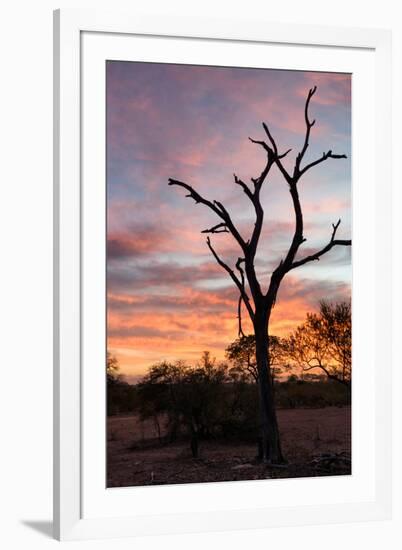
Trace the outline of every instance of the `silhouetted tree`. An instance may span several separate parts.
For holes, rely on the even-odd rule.
[[[159,427],[160,418],[165,417],[170,441],[175,438],[181,426],[184,426],[190,437],[190,443],[192,454],[195,459],[198,455],[200,439],[211,437],[215,429],[225,416],[224,409],[230,406],[226,396],[227,391],[225,385],[230,379],[228,375],[228,366],[222,363],[217,364],[208,352],[204,352],[200,362],[194,367],[189,366],[180,361],[173,364],[165,362],[154,365],[150,368],[148,373],[137,386],[139,397],[139,410],[141,418],[153,418]]]
[[[228,273],[239,292],[238,310],[239,328],[239,336],[243,335],[241,317],[242,303],[246,308],[254,329],[258,378],[262,450],[263,462],[280,463],[284,461],[282,453],[274,400],[274,390],[270,366],[269,347],[269,323],[280,285],[287,273],[300,266],[319,259],[336,245],[351,246],[351,240],[340,240],[335,237],[341,221],[334,224],[329,242],[323,248],[296,260],[300,247],[306,240],[304,236],[303,215],[298,190],[298,182],[307,171],[328,159],[346,158],[346,155],[333,154],[330,150],[317,159],[302,166],[302,162],[309,145],[310,133],[316,121],[309,118],[309,107],[310,101],[316,91],[315,87],[309,90],[305,105],[304,114],[306,129],[303,145],[295,160],[293,171],[288,171],[282,161],[291,149],[281,154],[275,141],[267,125],[262,123],[268,141],[255,140],[250,138],[252,142],[262,147],[266,155],[266,163],[260,175],[251,179],[252,186],[248,185],[234,173],[234,182],[241,187],[255,210],[255,223],[249,239],[245,238],[234,223],[230,214],[221,202],[204,198],[190,184],[170,178],[168,183],[185,189],[188,197],[192,198],[196,204],[201,204],[209,208],[219,219],[218,223],[202,232],[209,234],[230,233],[239,246],[240,254],[234,269],[222,260],[212,245],[210,237],[207,237],[207,245],[218,264]],[[264,221],[264,209],[261,203],[260,195],[262,187],[274,165],[278,168],[288,186],[294,210],[295,222],[294,234],[286,254],[271,274],[268,290],[264,292],[257,276],[254,263]]]
[[[311,313],[307,314],[306,321],[293,332],[286,340],[287,355],[302,369],[302,372],[312,371],[325,373],[328,379],[336,381],[348,387],[351,385],[351,346],[352,342],[351,325],[351,303],[347,302],[332,304],[326,301],[321,301],[319,314]]]
[[[108,351],[107,350],[106,365],[106,371],[107,381],[108,385],[116,383],[119,379],[119,366],[117,358],[112,354]]]
[[[111,415],[130,412],[136,407],[137,396],[136,387],[127,383],[122,375],[119,373],[120,369],[118,361],[114,355],[108,351],[106,361],[106,372],[107,394],[107,414]]]
[[[230,344],[226,349],[226,355],[229,360],[233,362],[234,366],[244,372],[256,382],[258,382],[258,372],[256,356],[255,335],[243,335]],[[283,365],[285,357],[281,338],[271,335],[269,339],[269,354],[271,375],[273,379],[281,373],[281,365]]]
[[[137,386],[139,398],[138,407],[141,420],[152,418],[159,428],[164,415],[166,418],[166,424],[169,431],[169,438],[172,442],[176,437],[180,426],[181,419],[180,400],[180,390],[185,373],[186,367],[181,361],[174,364],[165,361],[154,365],[150,367],[147,374]]]

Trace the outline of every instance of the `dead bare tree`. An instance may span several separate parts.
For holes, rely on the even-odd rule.
[[[193,187],[184,182],[170,178],[168,184],[178,186],[188,191],[186,196],[193,199],[196,204],[201,204],[209,208],[221,220],[216,225],[201,232],[209,234],[230,233],[238,244],[242,253],[235,265],[236,272],[218,256],[208,235],[206,242],[217,263],[228,273],[239,292],[238,314],[239,320],[239,335],[242,335],[241,316],[241,307],[243,303],[253,324],[255,339],[258,376],[259,400],[262,449],[263,462],[279,464],[284,462],[281,445],[274,400],[274,390],[270,367],[269,348],[269,324],[272,310],[275,304],[280,285],[286,274],[298,267],[318,259],[336,246],[351,246],[351,240],[341,240],[336,238],[340,220],[332,226],[332,232],[329,242],[321,249],[300,259],[295,259],[300,247],[306,240],[303,233],[303,215],[298,190],[298,182],[307,171],[329,159],[341,159],[347,156],[343,154],[335,154],[330,150],[316,160],[302,166],[302,162],[308,148],[311,130],[316,121],[309,118],[309,104],[316,91],[316,86],[309,90],[305,104],[304,113],[306,128],[304,143],[295,160],[293,172],[288,172],[282,161],[291,150],[281,153],[266,123],[262,124],[268,141],[261,141],[249,138],[251,142],[262,147],[267,157],[265,166],[259,177],[251,178],[252,186],[248,185],[234,173],[234,183],[239,185],[254,207],[255,213],[255,223],[250,239],[245,240],[233,222],[229,213],[222,203],[216,200],[209,200],[200,195]],[[271,169],[275,164],[288,185],[295,217],[295,227],[293,237],[285,257],[272,272],[267,292],[263,292],[255,270],[254,262],[263,226],[264,211],[260,198],[261,189]],[[249,296],[246,286],[246,280],[251,296]]]

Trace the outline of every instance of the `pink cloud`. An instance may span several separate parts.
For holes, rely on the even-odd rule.
[[[318,89],[311,106],[311,116],[317,118],[308,153],[316,154],[318,143],[325,149],[345,144],[345,134],[339,120],[348,121],[350,100],[350,78],[343,75],[226,69],[214,70],[205,67],[153,66],[122,64],[110,86],[108,157],[109,161],[108,202],[108,346],[117,353],[125,372],[140,372],[157,360],[182,358],[193,362],[206,349],[223,359],[225,346],[237,336],[237,291],[227,274],[213,260],[200,231],[220,221],[206,208],[185,197],[183,190],[167,187],[167,178],[174,177],[187,181],[209,200],[222,200],[246,241],[250,237],[254,223],[253,207],[239,186],[233,182],[233,172],[252,185],[249,178],[258,176],[265,166],[266,155],[262,148],[250,143],[246,137],[266,139],[261,122],[268,122],[281,150],[293,147],[285,162],[290,171],[302,144],[305,128],[303,109],[308,88],[317,84]],[[350,212],[348,174],[327,165],[309,173],[300,187],[309,248],[326,237],[338,215]],[[268,285],[270,273],[287,250],[294,231],[294,216],[287,184],[274,168],[261,193],[266,218],[256,265],[263,284]],[[330,296],[337,299],[350,293],[346,270],[342,284],[325,277],[332,272],[324,267],[315,280],[288,277],[282,287],[272,318],[272,333],[285,334],[304,318],[306,312],[315,308],[320,298]],[[232,268],[240,254],[238,246],[228,234],[212,236],[214,248]],[[324,265],[343,265],[344,259],[333,254]]]
[[[315,72],[311,73],[307,72],[303,75],[309,87],[317,86],[317,91],[314,97],[314,102],[321,105],[330,106],[341,104],[350,104],[351,94],[351,74],[335,73],[319,73]],[[306,96],[306,86],[300,86],[297,90],[297,94],[302,97]]]

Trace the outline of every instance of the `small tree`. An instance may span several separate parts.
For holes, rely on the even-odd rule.
[[[165,362],[154,365],[150,368],[148,373],[138,385],[139,403],[139,410],[141,418],[153,418],[156,425],[160,427],[160,419],[165,417],[170,434],[170,440],[174,439],[182,425],[190,436],[190,444],[193,457],[198,457],[199,439],[211,437],[225,415],[223,410],[228,406],[226,382],[230,381],[228,374],[228,367],[224,364],[217,364],[215,360],[211,359],[209,352],[204,352],[200,361],[195,367],[191,367],[179,361],[173,364]]]
[[[255,335],[245,335],[240,337],[230,344],[225,350],[227,358],[234,363],[234,366],[243,372],[250,378],[258,383],[258,372],[256,356]],[[282,339],[271,334],[269,341],[269,354],[271,375],[273,379],[281,373],[281,366],[283,362],[284,354]]]
[[[136,388],[125,381],[123,375],[120,374],[120,368],[117,358],[112,354],[108,350],[106,360],[106,373],[107,395],[107,414],[110,415],[118,414],[122,412],[131,412],[136,406]]]
[[[172,442],[176,437],[180,426],[181,419],[180,400],[180,387],[183,383],[186,368],[184,364],[180,362],[173,364],[166,362],[161,362],[150,367],[147,374],[137,386],[139,399],[138,403],[138,407],[141,420],[152,418],[160,436],[162,418],[165,417],[167,427],[169,431],[169,438]]]
[[[108,386],[109,385],[119,382],[119,364],[117,359],[111,352],[107,351],[106,364],[106,374]]]
[[[282,161],[291,150],[281,153],[267,125],[262,123],[268,141],[255,140],[250,138],[251,142],[262,147],[266,155],[266,163],[260,175],[251,179],[252,188],[234,173],[234,181],[243,191],[255,210],[255,222],[249,238],[244,237],[234,223],[229,212],[221,202],[204,198],[190,185],[179,180],[170,178],[168,184],[183,188],[187,192],[187,196],[210,209],[217,217],[219,222],[202,232],[208,234],[230,233],[239,247],[240,255],[233,269],[220,257],[213,246],[209,235],[206,241],[209,249],[216,261],[228,274],[239,291],[238,309],[239,329],[239,337],[243,334],[241,320],[242,303],[246,308],[254,329],[259,394],[262,458],[263,462],[278,463],[285,462],[282,453],[274,399],[274,386],[270,367],[269,344],[269,324],[280,286],[285,276],[293,269],[319,259],[336,246],[351,246],[351,240],[336,239],[340,219],[333,227],[329,242],[323,248],[296,260],[301,245],[305,242],[303,215],[299,194],[298,184],[303,175],[316,166],[330,159],[346,159],[346,155],[333,154],[332,150],[323,153],[322,157],[303,165],[303,161],[309,145],[311,130],[315,123],[309,116],[309,104],[316,91],[316,86],[308,92],[304,110],[306,130],[303,145],[296,157],[292,171],[288,171]],[[273,166],[276,166],[287,184],[293,206],[295,225],[294,234],[284,257],[272,272],[267,292],[263,291],[261,282],[257,276],[254,264],[264,220],[264,210],[261,200],[261,190]]]
[[[286,341],[286,350],[289,357],[304,372],[313,371],[322,371],[328,379],[336,381],[350,388],[351,381],[351,305],[347,302],[332,304],[321,300],[319,314],[311,313],[307,314],[306,321],[294,331]]]

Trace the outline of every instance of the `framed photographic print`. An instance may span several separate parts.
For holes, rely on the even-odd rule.
[[[260,21],[164,19],[74,11],[55,12],[55,537],[66,539],[200,531],[380,519],[390,517],[390,421],[391,417],[390,284],[390,34],[385,31],[274,25]]]

